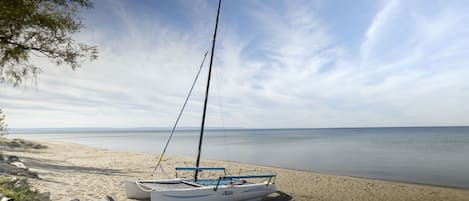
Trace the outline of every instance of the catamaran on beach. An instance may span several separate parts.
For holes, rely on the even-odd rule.
[[[219,0],[212,43],[205,97],[200,134],[197,159],[195,167],[177,167],[175,171],[194,171],[194,178],[181,178],[157,180],[130,180],[125,182],[126,197],[136,199],[146,199],[151,198],[152,201],[178,201],[182,200],[201,201],[217,201],[224,200],[228,201],[257,200],[261,200],[264,196],[276,191],[275,182],[275,174],[236,175],[227,175],[226,169],[221,167],[200,167],[200,160],[205,124],[207,105],[215,46],[221,4],[221,0]],[[190,96],[193,88],[198,78],[201,69],[205,60],[206,53],[192,86],[180,112],[163,151],[155,167],[155,171],[159,167],[165,152],[173,134],[181,115]],[[204,171],[223,171],[223,175],[216,178],[199,178],[199,173]],[[256,183],[247,181],[246,179],[265,179],[265,181]]]

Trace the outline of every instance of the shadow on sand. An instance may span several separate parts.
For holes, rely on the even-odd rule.
[[[276,191],[276,192],[262,199],[262,201],[288,201],[292,200],[293,197],[284,192],[280,191]]]
[[[95,174],[106,175],[110,175],[127,176],[129,175],[123,173],[121,170],[117,169],[105,168],[87,167],[71,165],[59,165],[60,161],[48,160],[31,158],[29,157],[22,157],[26,166],[31,168],[40,169],[45,169],[51,171],[67,171],[83,173]]]
[[[10,152],[20,152],[35,153],[39,153],[43,152],[40,150],[47,148],[47,146],[28,141],[20,139],[9,139],[1,137],[0,138],[0,150]]]

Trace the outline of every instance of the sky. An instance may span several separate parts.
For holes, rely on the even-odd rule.
[[[469,125],[469,13],[469,4],[465,1],[413,0],[357,1],[319,0],[304,1],[298,0],[224,0],[222,4],[207,115],[207,127],[277,128],[412,126],[454,126]],[[43,71],[36,80],[15,88],[8,85],[0,85],[0,106],[6,115],[9,128],[115,127],[168,127],[173,124],[205,53],[210,47],[215,19],[217,2],[213,0],[138,1],[124,0],[101,0],[95,2],[95,8],[80,13],[86,27],[74,37],[77,41],[98,45],[99,60],[84,63],[82,67],[74,71],[66,66],[56,66],[44,58],[31,58],[32,62],[42,67]],[[205,65],[180,123],[181,126],[200,126],[208,65]]]

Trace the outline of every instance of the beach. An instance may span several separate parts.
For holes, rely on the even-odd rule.
[[[68,201],[77,198],[81,200],[101,200],[106,194],[117,200],[130,200],[125,197],[124,180],[131,179],[163,178],[166,176],[159,171],[154,177],[150,177],[157,155],[145,153],[118,151],[91,147],[68,142],[54,141],[36,141],[35,143],[46,145],[45,149],[2,148],[3,154],[18,156],[30,170],[39,173],[39,179],[32,178],[28,180],[32,187],[42,192],[51,192],[51,200],[64,200]],[[270,167],[232,162],[208,160],[202,160],[202,166],[215,167],[221,166],[228,167],[228,171],[235,173],[251,170],[258,172],[273,172],[277,174],[277,183],[278,193],[273,194],[263,200],[292,200],[296,201],[319,200],[329,201],[342,200],[420,200],[424,201],[449,200],[455,201],[462,200],[469,200],[469,190],[453,188],[375,180],[343,176],[338,176],[319,173]],[[174,168],[178,166],[193,166],[194,159],[190,157],[170,155],[163,161],[165,171],[171,176],[175,175]]]

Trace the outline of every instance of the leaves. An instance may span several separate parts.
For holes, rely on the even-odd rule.
[[[0,191],[4,196],[9,197],[14,199],[12,200],[25,201],[36,201],[39,194],[39,192],[35,190],[30,189],[30,188],[31,187],[27,186],[16,187],[13,180],[2,176],[0,176]]]
[[[91,1],[87,0],[2,0],[0,3],[0,83],[5,82],[10,82],[17,86],[26,79],[37,76],[41,71],[40,67],[28,62],[31,54],[48,58],[54,63],[58,65],[67,64],[73,69],[80,67],[83,62],[87,60],[91,61],[97,59],[97,47],[81,43],[77,43],[71,36],[81,30],[84,26],[77,15],[80,8],[90,9],[94,6]]]
[[[5,121],[6,116],[3,113],[1,109],[0,110],[0,136],[3,135],[4,131],[6,131],[7,127],[7,125]]]

